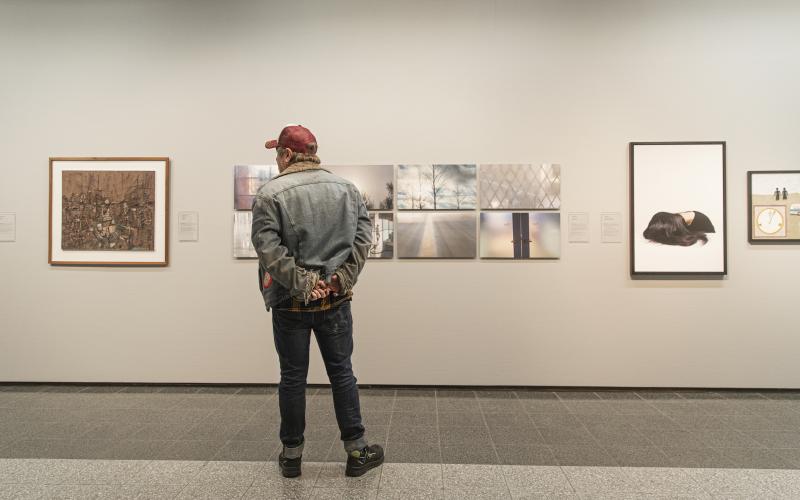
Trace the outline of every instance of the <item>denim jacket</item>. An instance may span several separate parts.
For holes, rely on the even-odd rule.
[[[350,294],[366,261],[371,242],[371,225],[366,206],[359,191],[352,183],[333,174],[313,162],[299,162],[291,165],[260,188],[253,202],[252,242],[259,258],[259,285],[267,310],[280,302],[292,297],[308,304],[311,292],[319,279],[329,281],[334,273],[338,275],[342,290],[339,296]]]

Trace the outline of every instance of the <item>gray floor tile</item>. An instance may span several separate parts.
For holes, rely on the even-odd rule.
[[[583,426],[579,427],[573,427],[561,426],[559,427],[540,427],[538,429],[543,439],[544,443],[552,445],[580,445],[595,444],[596,442],[592,436]]]
[[[52,500],[74,500],[117,499],[121,500],[131,497],[127,497],[120,493],[117,487],[112,485],[55,485],[49,487],[44,494],[44,498]]]
[[[637,395],[643,399],[648,400],[679,400],[683,399],[676,393],[672,391],[664,390],[645,390],[641,391],[636,391]]]
[[[447,411],[449,412],[439,411],[438,414],[438,424],[440,428],[458,426],[462,427],[467,426],[478,426],[485,425],[485,420],[481,412],[475,412]],[[398,425],[398,421],[393,420],[391,425]]]
[[[800,391],[791,390],[787,391],[765,392],[764,394],[768,399],[781,401],[782,400],[789,400],[791,401],[800,400]]]
[[[130,436],[130,439],[143,440],[174,440],[181,439],[191,428],[193,424],[181,423],[166,424],[168,423],[143,423],[134,434]]]
[[[423,397],[428,398],[435,398],[436,391],[435,389],[421,388],[400,388],[395,391],[395,397],[398,399],[409,397],[410,398],[419,398]]]
[[[556,391],[557,397],[563,401],[597,401],[601,399],[595,392],[591,391]]]
[[[449,500],[461,500],[465,499],[476,500],[487,500],[510,499],[510,491],[506,488],[499,487],[494,489],[490,488],[476,488],[464,489],[460,488],[443,490],[444,499]]]
[[[433,464],[387,463],[382,466],[383,469],[381,474],[379,487],[393,490],[406,489],[414,489],[437,490],[443,488],[443,482],[442,469],[441,465]]]
[[[444,486],[447,489],[498,488],[506,488],[503,470],[499,465],[477,465],[445,463],[442,470]]]
[[[180,385],[175,386],[164,386],[160,392],[160,393],[165,394],[194,394],[199,392],[200,388],[199,386],[195,386],[187,385],[186,386]]]
[[[264,470],[264,462],[258,461],[211,461],[205,464],[205,465],[191,481],[192,484],[223,484],[241,486],[250,486],[258,475]]]
[[[354,498],[369,500],[373,500],[377,498],[377,490],[372,490],[362,489],[358,491],[357,495],[354,494],[354,490],[351,488],[323,488],[315,487],[314,492],[311,498],[314,500],[350,500]]]
[[[551,448],[559,464],[563,466],[618,466],[617,461],[604,449],[596,445],[554,445]]]
[[[521,413],[525,411],[525,407],[519,399],[479,399],[479,406],[483,412],[493,412],[497,413],[508,412],[517,412]]]
[[[499,457],[499,463],[506,465],[523,465],[530,466],[532,465],[543,466],[547,465],[552,466],[559,465],[552,450],[549,446],[539,445],[496,445],[495,448]]]
[[[638,429],[645,430],[657,430],[661,431],[666,430],[679,430],[683,428],[671,418],[665,415],[629,415],[625,417],[625,422],[630,424]]]
[[[293,485],[267,486],[251,486],[246,492],[242,498],[248,500],[307,500],[312,498],[314,491],[313,486],[295,484]]]
[[[630,478],[632,491],[643,493],[690,496],[702,495],[705,491],[701,484],[697,482],[695,477],[687,472],[688,469],[656,467],[631,467],[623,470]]]
[[[154,460],[146,464],[140,469],[127,475],[125,483],[138,484],[179,485],[187,485],[197,476],[206,464],[204,461],[184,461],[162,460]]]
[[[793,468],[796,468],[800,469],[800,448],[775,448],[770,450],[780,457],[793,466]]]
[[[204,461],[211,460],[226,443],[224,440],[179,440],[172,443],[164,452],[164,456],[169,459],[176,460],[200,460]]]
[[[522,390],[515,391],[518,399],[523,400],[558,400],[557,395],[552,391],[542,391],[532,390],[528,391]]]
[[[531,420],[537,428],[555,427],[564,426],[570,426],[581,427],[583,422],[582,421],[583,415],[580,419],[578,416],[567,413],[528,413]]]
[[[719,393],[722,397],[726,399],[737,400],[764,400],[768,398],[765,395],[757,391],[735,390],[731,390],[729,391],[720,391]]]
[[[515,391],[502,389],[498,389],[496,390],[476,390],[475,394],[478,399],[485,400],[513,400],[517,399]]]
[[[518,426],[491,426],[489,431],[492,442],[497,445],[540,445],[544,444],[544,440],[538,430],[531,424],[526,426],[522,425]]]
[[[424,445],[417,443],[403,443],[391,441],[387,444],[386,455],[386,463],[442,463],[442,458],[439,443],[432,443]]]
[[[661,451],[666,455],[670,466],[688,468],[694,467],[705,468],[715,468],[734,467],[734,462],[723,454],[721,449],[701,448],[688,448],[660,447]]]
[[[344,473],[346,464],[342,463],[329,463],[324,466],[320,472],[315,484],[315,488],[341,488],[353,490],[377,490],[382,472],[382,466],[371,470],[362,476],[358,477],[346,477]]]
[[[671,463],[667,456],[658,448],[654,446],[619,446],[614,445],[610,446],[605,446],[605,451],[621,466],[625,466],[630,467],[634,466],[643,467],[669,467]]]
[[[607,390],[605,391],[596,391],[595,394],[602,400],[619,401],[624,400],[643,401],[635,391],[619,390]]]
[[[477,397],[474,390],[468,389],[462,389],[455,388],[451,389],[436,389],[436,397],[438,400],[450,398],[462,399],[465,398],[475,398]]]
[[[603,446],[648,446],[651,444],[645,435],[629,424],[615,424],[613,425],[588,425],[586,426],[590,434]]]
[[[279,425],[272,422],[252,422],[242,426],[237,433],[230,438],[231,440],[252,441],[257,441],[274,440],[278,438],[279,432]]]
[[[745,431],[746,435],[762,445],[771,448],[800,448],[800,431],[785,431],[755,430]]]
[[[89,439],[109,439],[114,440],[129,439],[143,428],[144,424],[133,422],[100,421],[91,425],[90,429],[85,437]]]
[[[209,440],[226,441],[232,439],[244,427],[244,423],[226,423],[218,421],[203,421],[188,429],[179,435],[177,439],[200,440]]]
[[[486,424],[490,427],[499,426],[513,426],[518,425],[533,426],[533,421],[528,413],[522,412],[492,412],[484,411],[483,414]]]
[[[177,499],[197,499],[220,500],[237,500],[243,497],[249,486],[225,484],[202,484],[189,484],[178,494]]]
[[[443,446],[456,446],[468,444],[473,444],[476,446],[491,446],[491,440],[488,428],[485,426],[477,426],[475,427],[444,427],[439,430],[440,441]]]
[[[613,402],[600,400],[577,400],[575,401],[569,400],[564,403],[570,412],[577,415],[588,414],[595,414],[618,415],[615,404]]]
[[[800,471],[796,470],[750,470],[749,474],[770,490],[784,498],[800,498]]]
[[[413,426],[396,424],[390,427],[388,433],[388,442],[421,443],[428,443],[439,442],[439,429],[435,426]]]
[[[517,466],[501,466],[502,473],[508,487],[512,490],[525,490],[530,493],[531,492],[551,493],[555,494],[564,493],[573,493],[574,491],[565,474],[561,467],[555,466],[539,466],[535,467]]]
[[[359,393],[360,397],[374,397],[395,398],[397,390],[390,388],[359,388]]]
[[[77,484],[122,484],[127,482],[128,476],[143,469],[148,462],[145,460],[92,460],[88,465],[79,472],[71,481]]]
[[[595,493],[614,493],[634,491],[633,486],[633,479],[626,473],[625,469],[617,467],[592,467],[566,466],[562,468],[571,485],[577,493],[582,494],[586,493],[590,494]]]
[[[306,441],[304,444],[303,459],[309,461],[315,461],[322,462],[328,460],[329,456],[334,448],[337,452],[342,449],[340,445],[331,441],[323,440],[325,441]]]
[[[9,459],[0,461],[0,475],[5,483],[44,484],[63,484],[75,478],[82,470],[88,466],[88,462],[83,460],[59,459],[28,459],[22,460]]]
[[[268,441],[247,441],[243,440],[229,441],[220,448],[212,458],[218,461],[267,461],[276,459],[281,447],[277,439]],[[314,456],[319,459],[320,454],[309,454],[309,456]]]
[[[515,500],[577,500],[581,498],[577,493],[544,493],[521,488],[523,489],[510,489],[511,498]]]
[[[444,489],[422,489],[418,488],[404,489],[391,489],[380,487],[378,491],[377,498],[380,500],[444,500]]]
[[[177,408],[190,409],[216,409],[226,407],[228,401],[232,397],[229,395],[205,394],[201,394],[192,394],[184,395],[175,407]]]
[[[404,397],[406,398],[397,398],[394,403],[393,411],[430,412],[436,412],[436,400],[433,398],[424,397],[418,398]]]
[[[436,403],[437,409],[440,412],[469,412],[478,413],[482,410],[477,399],[473,397],[474,398],[452,398],[438,399]]]
[[[277,387],[273,386],[259,385],[252,386],[243,386],[238,394],[260,394],[273,395],[277,393]]]
[[[791,468],[792,464],[773,451],[769,449],[735,448],[722,448],[720,450],[723,456],[732,462],[735,467],[742,468],[763,468],[767,469],[776,468]]]
[[[729,429],[714,430],[712,429],[702,429],[697,431],[701,443],[709,447],[716,448],[731,448],[738,447],[763,448],[764,446],[749,436],[740,431]]]
[[[466,445],[441,446],[442,462],[446,464],[499,464],[500,462],[497,454],[494,448],[491,444],[483,445],[470,444]]]
[[[130,460],[148,460],[163,459],[167,458],[167,450],[174,443],[170,441],[142,440],[126,440],[114,441],[111,448],[105,453],[103,458],[109,459]]]
[[[435,426],[437,421],[437,416],[435,412],[393,412],[391,419],[391,425],[420,426]]]
[[[696,483],[702,486],[702,488],[713,495],[724,494],[729,494],[744,495],[754,498],[765,497],[770,491],[767,487],[747,470],[737,469],[719,469],[694,468],[690,469],[682,469],[688,475],[694,479]]]
[[[387,426],[391,423],[393,423],[393,413],[387,412],[379,412],[367,411],[362,413],[362,419],[364,424],[368,426],[376,425]],[[334,418],[334,425],[336,422]]]
[[[571,414],[562,400],[557,400],[521,399],[520,402],[523,408],[526,412],[531,414],[535,413],[550,414]]]
[[[614,411],[620,415],[660,415],[660,411],[647,401],[641,400],[637,401],[633,400],[613,400],[608,402],[608,404]]]
[[[660,447],[702,447],[703,445],[700,439],[699,434],[693,431],[685,430],[660,430],[656,432],[648,432],[644,433],[645,437],[654,445]]]

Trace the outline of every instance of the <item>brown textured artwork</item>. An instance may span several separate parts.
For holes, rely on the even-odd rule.
[[[62,175],[62,250],[153,251],[155,244],[154,214],[155,210],[155,172],[149,171],[64,171]]]

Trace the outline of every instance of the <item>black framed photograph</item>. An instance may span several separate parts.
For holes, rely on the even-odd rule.
[[[748,178],[748,242],[753,243],[766,244],[785,243],[800,243],[800,171],[776,171],[748,171]]]
[[[647,276],[670,275],[723,276],[727,274],[726,211],[726,142],[630,142],[630,268],[632,276]]]

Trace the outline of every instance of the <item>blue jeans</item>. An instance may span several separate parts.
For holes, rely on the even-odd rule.
[[[281,377],[278,393],[281,418],[280,435],[288,459],[301,456],[305,427],[305,394],[309,361],[310,332],[314,331],[332,388],[335,412],[342,439],[347,453],[367,446],[360,408],[358,390],[352,368],[351,359],[353,344],[351,307],[349,301],[327,311],[311,312],[296,312],[273,309],[272,316],[274,340],[280,363]]]

